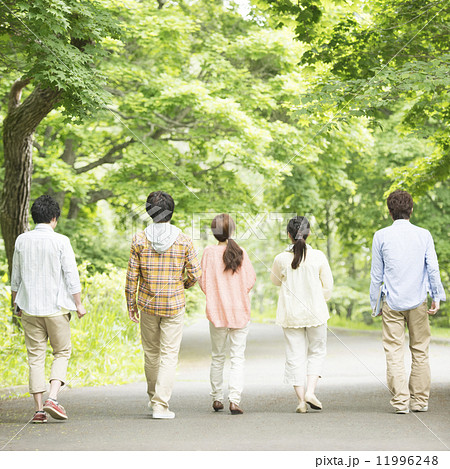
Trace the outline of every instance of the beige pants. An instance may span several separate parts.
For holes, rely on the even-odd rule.
[[[387,384],[392,394],[391,405],[397,410],[404,410],[410,407],[414,409],[427,405],[430,392],[430,382],[431,382],[428,351],[431,335],[426,301],[415,309],[404,311],[394,311],[385,303],[382,313],[383,325],[383,343],[386,356],[387,370]],[[407,324],[409,332],[409,346],[412,357],[411,373],[408,382],[405,370],[404,359],[405,324]]]
[[[68,363],[71,353],[70,325],[69,327],[70,315],[65,313],[64,315],[52,317],[41,317],[22,315],[22,323],[25,335],[25,342],[28,354],[29,374],[29,392],[32,394],[46,391],[45,370],[45,363],[47,344],[49,339],[53,352],[53,360],[49,382],[55,379],[60,380],[64,385],[66,378]]]
[[[164,317],[141,313],[141,336],[144,353],[145,369],[145,373],[147,381],[147,390],[153,410],[159,410],[168,409],[174,383],[179,350],[181,342],[184,320],[184,310],[176,316],[170,317]]]

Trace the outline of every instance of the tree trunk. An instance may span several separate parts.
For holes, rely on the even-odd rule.
[[[0,224],[3,237],[10,275],[11,275],[14,246],[17,236],[28,229],[28,213],[32,171],[32,145],[34,132],[41,121],[55,106],[60,95],[59,91],[52,89],[43,89],[37,86],[24,102],[20,103],[22,90],[29,84],[30,80],[18,80],[13,84],[9,97],[8,113],[3,124],[4,163],[5,171],[3,190],[1,195],[0,212]]]

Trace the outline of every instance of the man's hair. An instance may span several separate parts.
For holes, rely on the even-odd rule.
[[[61,211],[59,206],[55,199],[48,195],[42,195],[35,200],[31,208],[31,212],[32,218],[35,224],[42,223],[50,223],[55,217],[57,221],[60,216]]]
[[[413,200],[411,195],[406,191],[400,189],[393,192],[388,196],[387,201],[387,205],[390,212],[394,220],[401,219],[409,219],[411,215],[413,207]]]
[[[156,191],[149,194],[146,203],[146,210],[149,215],[155,223],[167,222],[171,220],[174,210],[174,206],[175,206],[173,198],[167,193],[163,191]]]

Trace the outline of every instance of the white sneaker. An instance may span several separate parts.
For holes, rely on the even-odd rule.
[[[151,416],[153,413],[153,411],[152,406],[150,400],[148,403],[148,407],[150,411]]]
[[[160,411],[153,411],[152,417],[154,418],[152,419],[174,419],[175,417],[175,413],[171,411],[167,410],[164,410]]]
[[[419,408],[416,408],[410,409],[414,412],[427,412],[428,410],[428,405],[425,405]]]
[[[409,413],[409,409],[397,409],[395,410],[396,414],[407,414]]]

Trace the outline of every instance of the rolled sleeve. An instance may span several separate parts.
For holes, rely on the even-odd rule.
[[[186,278],[184,281],[184,288],[187,289],[192,287],[198,281],[202,274],[201,266],[197,256],[197,253],[193,244],[191,240],[189,240],[186,250],[186,257],[185,266]]]
[[[436,301],[446,301],[446,297],[444,289],[441,281],[438,261],[432,236],[429,234],[425,256],[425,261],[429,284],[431,297]]]
[[[12,266],[11,283],[11,289],[13,292],[17,292],[20,286],[21,282],[20,260],[20,255],[17,249],[14,250]]]
[[[62,248],[61,257],[61,265],[69,293],[73,295],[81,292],[81,286],[75,255],[71,245],[70,240],[66,238]]]
[[[139,275],[140,267],[140,261],[139,256],[136,250],[135,237],[133,239],[130,250],[130,255],[127,269],[125,291],[128,309],[130,311],[136,311],[137,309],[136,295],[138,284]]]
[[[373,239],[372,248],[371,278],[370,291],[370,303],[373,310],[376,306],[380,288],[383,283],[384,271],[384,263],[381,250],[381,244],[377,233],[376,232]]]

